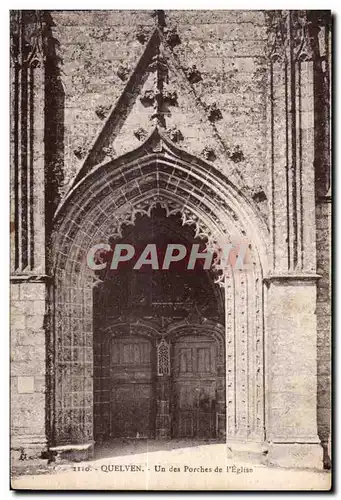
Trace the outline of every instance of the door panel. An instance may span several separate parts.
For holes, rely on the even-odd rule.
[[[173,369],[174,391],[173,418],[173,436],[179,438],[214,438],[216,434],[216,363],[217,347],[214,340],[202,336],[194,337],[185,336],[175,342],[173,350]]]
[[[153,437],[155,424],[152,410],[155,403],[152,362],[152,347],[150,342],[140,337],[126,337],[112,339],[111,348],[111,437],[145,438]]]
[[[151,384],[131,384],[127,383],[113,388],[112,403],[112,437],[142,438],[146,438],[150,437],[152,433],[151,424],[151,411],[152,389]]]

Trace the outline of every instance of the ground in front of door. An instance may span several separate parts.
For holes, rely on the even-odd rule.
[[[114,440],[96,448],[94,461],[75,463],[46,464],[21,461],[13,466],[12,487],[16,489],[35,489],[120,490],[172,490],[286,490],[329,490],[331,482],[331,475],[329,471],[306,470],[302,462],[302,469],[285,469],[262,465],[260,461],[250,457],[242,458],[234,456],[227,450],[225,443],[182,440],[174,440],[167,442],[151,440]]]

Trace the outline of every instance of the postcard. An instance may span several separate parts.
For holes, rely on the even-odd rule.
[[[332,448],[331,411],[331,127],[332,15],[328,10],[15,10],[10,13],[11,362],[11,487],[16,490],[330,490],[331,486]]]

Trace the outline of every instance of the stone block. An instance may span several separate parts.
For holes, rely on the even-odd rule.
[[[13,301],[19,300],[19,291],[20,285],[15,283],[11,283],[10,288],[10,293],[11,303],[13,303]]]
[[[41,330],[44,326],[44,315],[42,314],[36,314],[32,315],[32,313],[30,310],[31,314],[30,313],[26,315],[26,325],[27,329],[30,329],[34,331],[41,331]]]
[[[19,394],[28,393],[33,393],[35,389],[34,384],[34,378],[33,376],[25,377],[21,376],[17,376],[17,391]]]
[[[35,301],[39,300],[43,301],[45,300],[46,286],[44,283],[22,283],[18,286],[20,286],[20,300],[23,301],[30,301],[34,300]]]
[[[10,320],[10,321],[11,330],[25,330],[26,325],[26,321],[25,314],[23,313],[17,313],[15,314],[11,313]]]
[[[269,447],[267,457],[266,455],[265,463],[271,465],[288,468],[300,468],[304,469],[308,468],[321,469],[323,468],[323,450],[320,444],[316,443],[309,444],[305,443],[293,443],[289,444],[283,443],[272,443]]]

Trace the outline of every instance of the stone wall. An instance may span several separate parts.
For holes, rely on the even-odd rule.
[[[45,333],[44,326],[45,304],[45,283],[20,282],[11,284],[11,429],[12,435],[11,446],[18,456],[22,458],[38,455],[46,446],[45,421],[45,379],[46,375],[45,352]]]
[[[254,196],[265,217],[267,212],[266,194],[268,178],[266,163],[266,30],[264,13],[257,11],[240,12],[236,11],[165,11],[166,29],[177,28],[178,42],[172,49],[172,56],[177,67],[170,71],[169,85],[178,88],[178,105],[172,108],[167,127],[178,126],[184,137],[181,148],[199,156],[205,147],[212,149],[220,168],[233,177],[240,188],[250,197]],[[103,125],[104,118],[101,112],[107,116],[110,108],[116,103],[145,48],[155,24],[152,11],[128,11],[90,12],[54,11],[52,15],[52,36],[57,40],[56,51],[60,66],[60,76],[64,93],[61,103],[65,108],[63,119],[64,134],[63,159],[63,182],[59,190],[64,193],[78,171],[90,147]],[[116,148],[120,154],[141,145],[132,131],[142,125],[150,134],[152,127],[147,108],[135,106],[120,132],[121,145]],[[195,66],[199,72],[201,81],[188,84],[185,77],[178,83],[179,73]],[[212,125],[207,119],[207,107],[216,102],[221,115]]]

